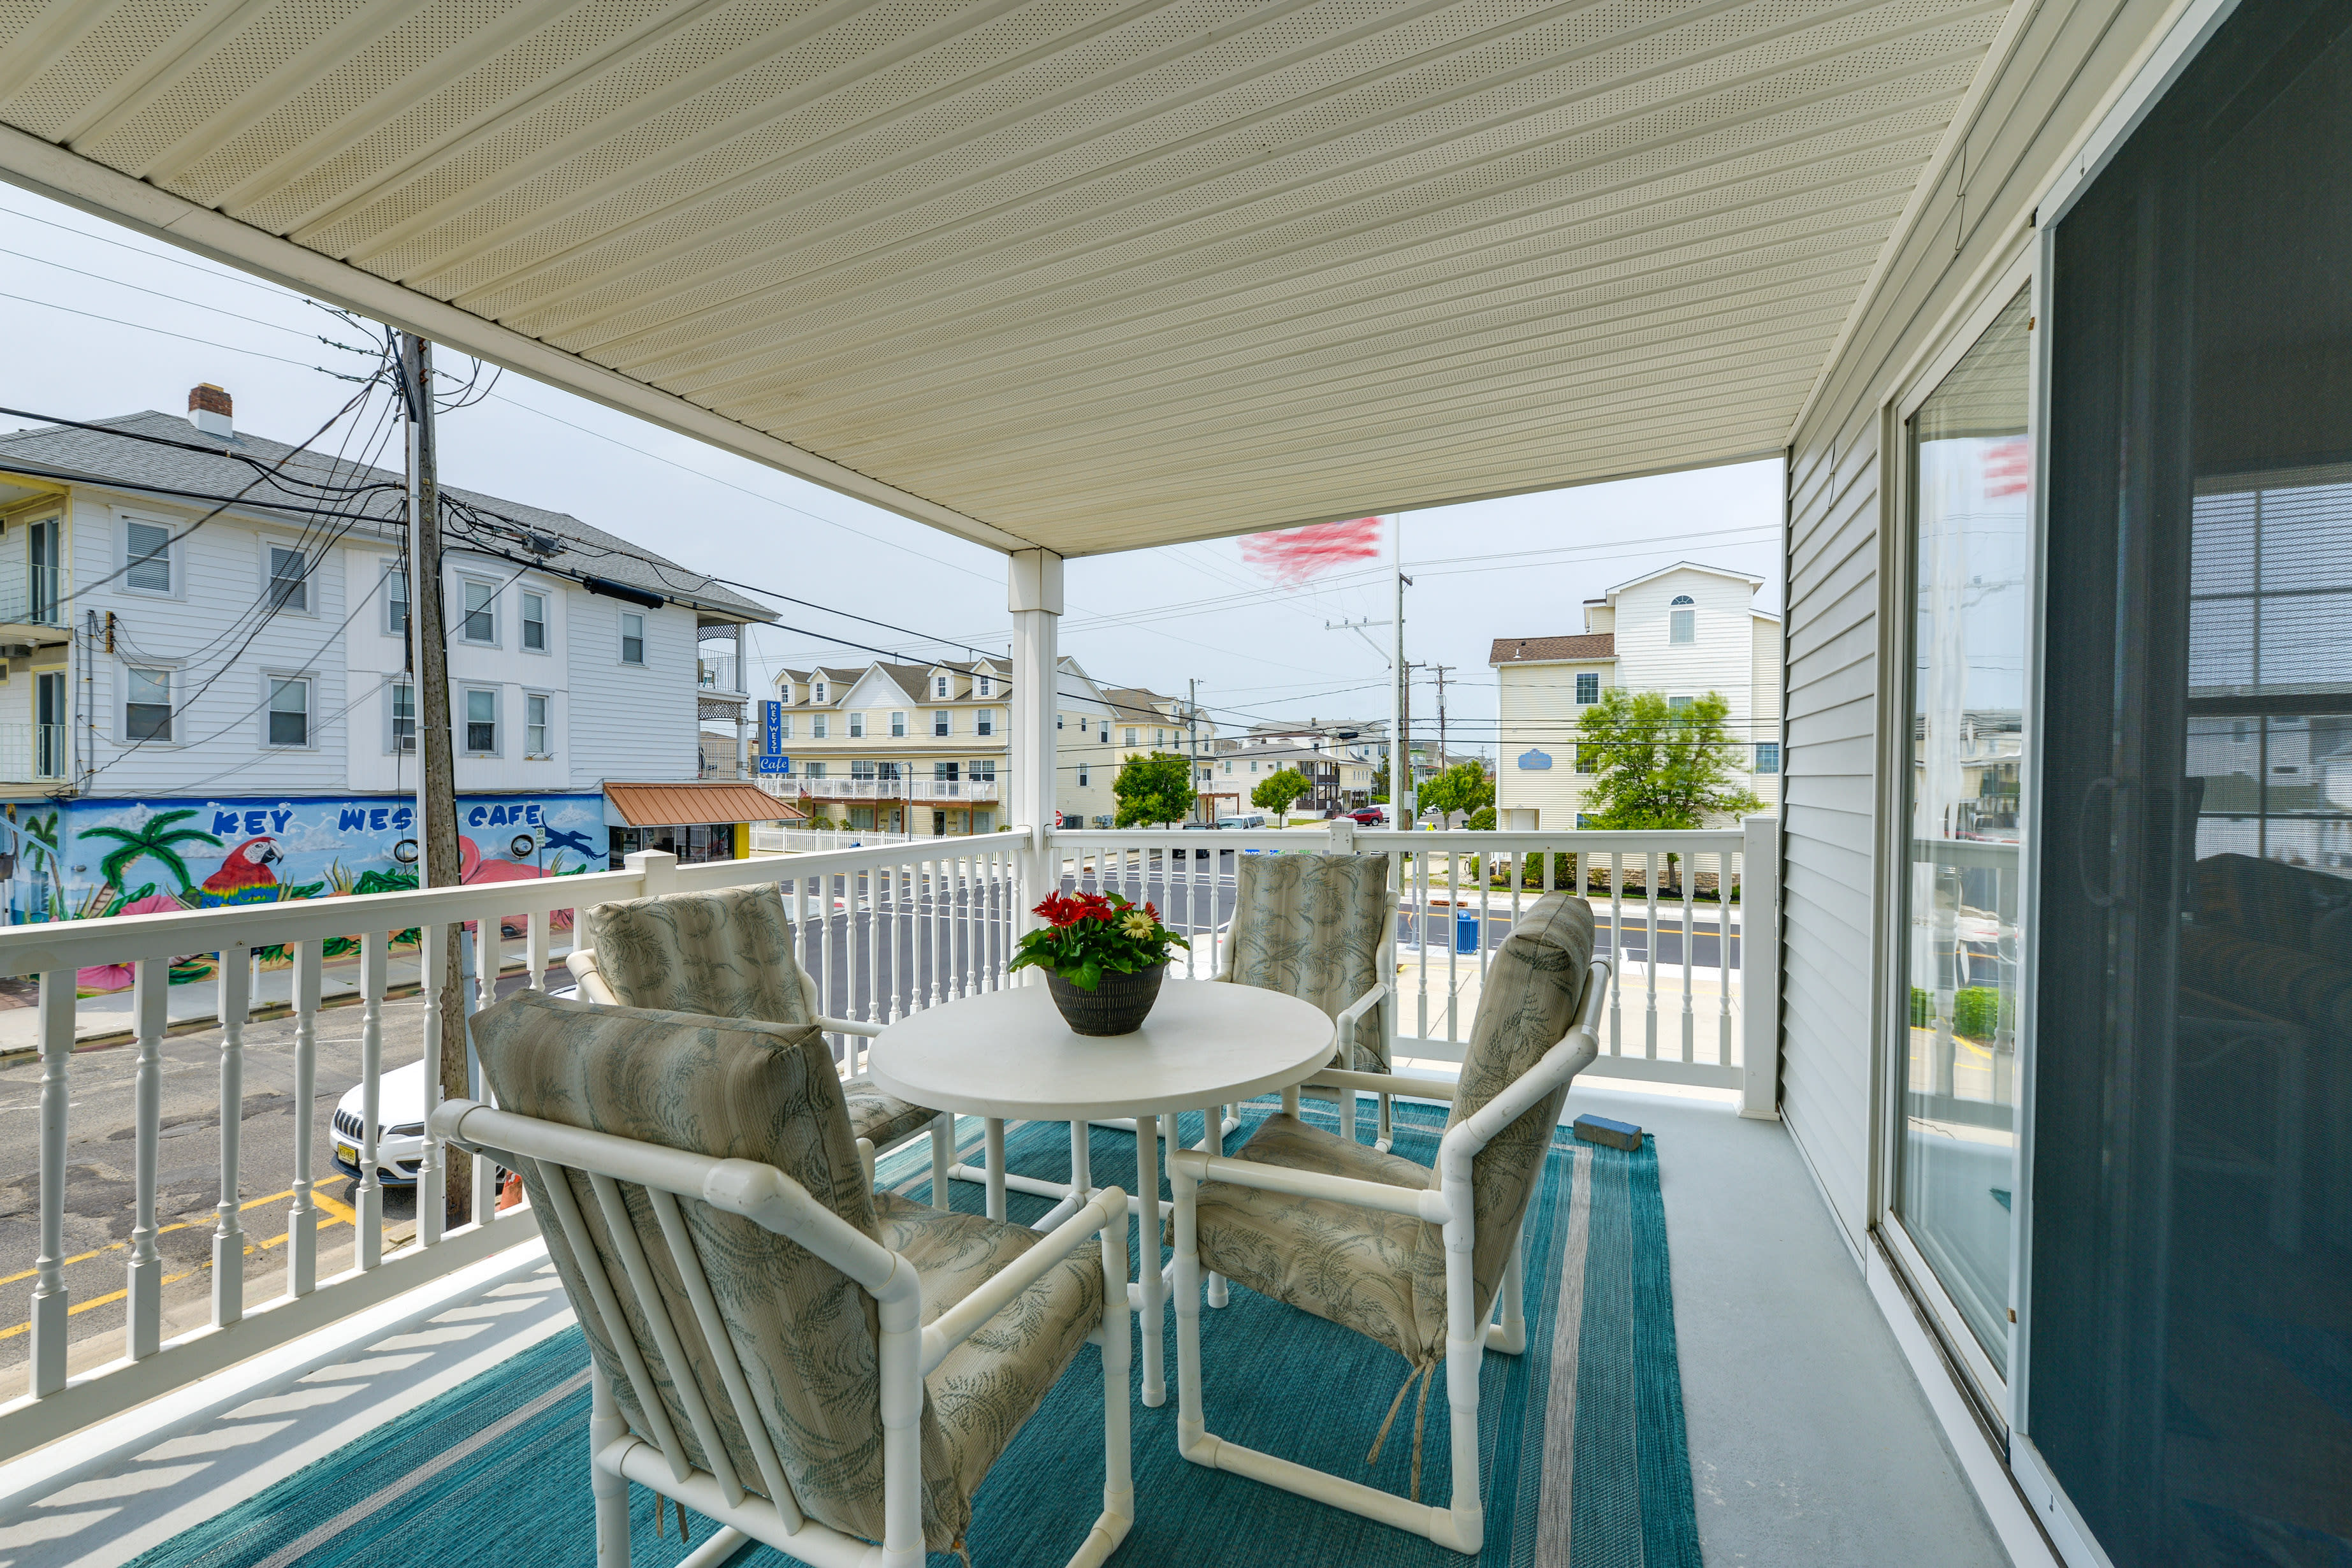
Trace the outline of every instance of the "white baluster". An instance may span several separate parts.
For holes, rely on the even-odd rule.
[[[1654,1060],[1657,1058],[1658,1030],[1656,982],[1658,966],[1655,947],[1657,926],[1657,889],[1660,869],[1660,858],[1654,850],[1643,853],[1645,889],[1644,972],[1645,975],[1645,1058]]]
[[[440,1109],[440,1068],[442,1065],[442,1033],[440,1029],[440,995],[447,926],[419,926],[419,983],[425,997],[425,1127],[433,1123],[433,1112]],[[416,1162],[416,1238],[425,1246],[439,1246],[449,1212],[449,1145],[427,1133],[422,1159]]]
[[[551,915],[544,910],[526,916],[526,966],[525,985],[535,990],[544,990],[549,960]]]
[[[1728,1068],[1732,1059],[1731,985],[1729,954],[1732,939],[1731,921],[1734,872],[1731,855],[1727,851],[1717,854],[1718,907],[1718,1063]]]
[[[74,1037],[77,974],[70,969],[40,973],[38,1005],[42,1070],[39,1103],[39,1246],[30,1311],[31,1393],[37,1397],[61,1392],[66,1385],[69,1291],[62,1278],[63,1218],[68,1101],[68,1068]]]
[[[1622,921],[1622,885],[1623,856],[1613,850],[1610,853],[1611,949],[1620,976],[1623,973],[1625,946]],[[1610,1030],[1609,1051],[1612,1054],[1623,1055],[1621,1002],[1622,994],[1622,980],[1616,980],[1610,988]]]
[[[382,1014],[386,981],[388,952],[385,933],[372,931],[362,937],[362,1123],[359,1165],[362,1173],[354,1194],[356,1262],[361,1269],[373,1269],[382,1262],[382,1186],[377,1165],[381,1112]]]
[[[1682,859],[1683,910],[1683,952],[1682,1059],[1686,1063],[1695,1060],[1696,1019],[1692,994],[1694,969],[1693,951],[1695,940],[1695,897],[1696,875],[1696,858],[1685,855]]]
[[[474,944],[475,975],[466,996],[467,1016],[466,1039],[468,1097],[479,1100],[492,1098],[484,1092],[480,1065],[473,1043],[472,1015],[496,1001],[498,979],[501,965],[501,938],[499,916],[484,915],[477,921],[477,938]],[[495,1161],[478,1158],[470,1162],[472,1186],[471,1215],[477,1226],[488,1226],[497,1220],[498,1168]]]
[[[301,1297],[316,1288],[317,1209],[314,1200],[314,1133],[316,1090],[316,1020],[322,991],[322,941],[311,938],[293,946],[292,1002],[296,1021],[294,1075],[295,1105],[293,1202],[288,1215],[288,1295]]]
[[[1444,858],[1449,912],[1444,932],[1446,964],[1445,1025],[1447,1040],[1451,1045],[1458,1042],[1457,1016],[1459,983],[1457,966],[1459,918],[1462,910],[1460,879],[1460,857],[1449,853]]]
[[[424,1109],[428,1122],[441,1102],[443,1041],[441,996],[446,963],[446,926],[429,923],[419,928],[420,985],[424,1001],[422,1046],[425,1089]],[[415,1195],[419,1240],[425,1246],[437,1245],[444,1232],[447,1201],[446,1184],[449,1160],[446,1142],[428,1135],[422,1151]],[[362,984],[365,987],[365,942],[362,938]]]
[[[157,1222],[156,1205],[160,1142],[161,1046],[166,1028],[169,959],[144,959],[135,965],[133,1010],[138,1049],[134,1092],[134,1217],[126,1281],[126,1355],[138,1360],[155,1353],[160,1344],[161,1298],[163,1261],[156,1247]]]
[[[213,1246],[213,1322],[219,1327],[233,1324],[243,1317],[244,1236],[241,1224],[239,1175],[242,1110],[243,1032],[251,1005],[252,952],[245,943],[236,943],[220,950],[217,979],[222,1040],[219,1067],[219,1156],[220,1189]]]

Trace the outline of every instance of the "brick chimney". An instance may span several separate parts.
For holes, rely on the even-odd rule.
[[[189,419],[200,432],[226,439],[234,437],[233,404],[230,394],[215,384],[199,384],[190,390],[188,396]]]

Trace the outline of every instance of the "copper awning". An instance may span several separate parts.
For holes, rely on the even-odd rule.
[[[632,828],[775,820],[798,820],[804,815],[793,804],[769,795],[751,784],[735,781],[694,781],[675,783],[606,783],[604,791],[612,805]]]

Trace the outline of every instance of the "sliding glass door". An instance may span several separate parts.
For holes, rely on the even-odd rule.
[[[2264,0],[2227,21],[2053,231],[2043,653],[2026,1434],[2117,1568],[2352,1563],[2352,5]]]
[[[2021,290],[2001,309],[1907,420],[1912,619],[1903,921],[1906,1007],[1893,1206],[1906,1236],[1944,1291],[1975,1354],[1964,1357],[1987,1384],[2006,1376],[2016,1165],[2021,807],[2024,762],[2024,679],[2030,634],[2029,301]]]

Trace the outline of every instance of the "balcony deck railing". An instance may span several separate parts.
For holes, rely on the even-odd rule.
[[[943,802],[993,804],[999,800],[999,784],[993,780],[918,778],[800,778],[797,783],[799,795],[814,800]]]
[[[67,772],[67,725],[18,722],[0,724],[0,783],[34,783],[47,780],[63,780]]]
[[[506,979],[548,984],[561,934],[555,915],[610,900],[772,881],[784,892],[822,1013],[878,1024],[1007,984],[1005,964],[1029,907],[1051,887],[1111,888],[1154,901],[1192,940],[1185,973],[1214,973],[1241,859],[1250,854],[1343,847],[1388,853],[1398,868],[1399,1057],[1458,1061],[1491,952],[1546,885],[1583,887],[1621,978],[1597,1074],[1740,1088],[1750,1109],[1769,1115],[1775,1100],[1774,1009],[1740,1005],[1751,986],[1774,995],[1772,819],[1757,818],[1743,830],[1643,834],[1426,834],[1328,828],[1204,833],[1163,830],[932,838],[688,866],[658,853],[632,856],[626,869],[537,880],[25,926],[0,931],[0,973],[38,975],[37,1255],[0,1260],[0,1271],[30,1278],[28,1389],[0,1407],[0,1460],[13,1457],[537,1236],[528,1206],[497,1213],[485,1166],[478,1166],[472,1224],[443,1230],[438,1151],[422,1162],[415,1239],[387,1239],[382,1184],[362,1176],[336,1210],[354,1222],[351,1268],[320,1279],[321,1182],[338,1177],[313,1141],[326,947],[357,939],[362,1106],[357,1168],[375,1172],[383,1132],[385,1014],[395,937],[420,931],[425,1081],[439,1081],[434,979],[442,930],[459,921],[499,935],[478,944],[465,1005]],[[188,954],[217,954],[218,1203],[211,1217],[210,1321],[167,1338],[164,1261],[158,1249],[166,1035],[195,1021],[170,1016],[169,972]],[[69,1163],[79,1078],[122,1069],[76,1050],[79,972],[120,963],[134,974],[129,1069],[136,1105],[129,1145],[107,1159],[130,1164],[131,1229],[120,1275],[92,1277],[110,1263],[66,1256]],[[248,1163],[242,1146],[247,1027],[256,1007],[255,954],[286,964],[295,1132],[289,1153]],[[79,1307],[121,1301],[121,1355],[106,1359]],[[248,1258],[283,1258],[282,1286],[248,1301]],[[248,1241],[247,1226],[275,1226],[281,1211],[287,1234],[276,1246]],[[859,1067],[863,1038],[835,1039],[845,1069]]]

